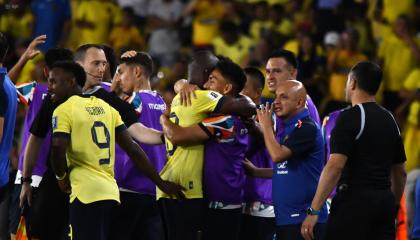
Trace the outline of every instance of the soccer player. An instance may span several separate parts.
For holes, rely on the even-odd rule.
[[[139,141],[149,143],[161,142],[160,137],[153,138],[154,135],[147,134],[149,130],[155,132],[148,128],[137,122],[137,116],[134,108],[120,99],[112,93],[110,93],[103,89],[100,84],[105,70],[105,66],[107,62],[105,54],[100,45],[94,45],[90,44],[79,47],[74,56],[84,68],[86,75],[86,84],[84,87],[88,93],[104,100],[118,111],[131,134]],[[59,190],[57,183],[51,170],[47,165],[47,170],[43,177],[49,180],[43,181],[45,184],[44,191],[38,191],[38,199],[46,198],[53,199],[51,204],[44,200],[39,202],[50,209],[49,211],[44,211],[48,216],[46,217],[52,221],[54,225],[64,221],[64,224],[60,224],[61,227],[53,227],[54,231],[66,231],[65,229],[68,225],[68,218],[66,215],[68,207],[68,197]],[[31,135],[28,141],[25,152],[24,165],[34,166],[35,162],[41,147],[43,139],[45,138],[50,130],[52,114],[56,106],[48,96],[44,98],[42,105],[32,124],[30,129]],[[46,226],[45,221],[34,221],[34,224],[39,224],[41,229],[46,229],[40,226]],[[29,194],[21,194],[21,205],[25,202]],[[28,178],[32,175],[28,168],[28,174],[24,173],[23,177]],[[49,228],[42,232],[48,235],[52,230]],[[58,237],[53,237],[50,239],[61,239]]]
[[[116,208],[113,214],[110,239],[142,239],[146,240],[159,239],[163,239],[163,225],[156,201],[156,185],[149,179],[136,169],[133,163],[121,148],[117,146],[115,164],[115,177],[120,190],[121,205]],[[133,57],[122,57],[117,71],[118,77],[114,79],[118,84],[122,91],[130,97],[126,100],[136,109],[138,116],[138,121],[147,127],[155,129],[158,137],[160,137],[162,129],[159,119],[165,110],[166,106],[161,96],[156,92],[151,90],[150,82],[150,78],[153,72],[153,61],[149,54],[142,52],[134,52]],[[166,152],[164,144],[156,145],[139,144],[149,158],[154,168],[160,173],[166,161]]]
[[[244,200],[245,206],[242,218],[241,235],[240,239],[247,240],[253,240],[257,239],[262,240],[272,240],[275,232],[275,218],[274,209],[272,201],[272,179],[259,178],[248,175],[247,174],[244,189]],[[243,94],[251,98],[256,105],[260,105],[260,100],[265,83],[265,77],[259,69],[250,67],[244,69],[247,79],[246,85],[242,91]],[[273,163],[267,151],[263,142],[259,142],[255,138],[251,138],[252,142],[250,144],[252,147],[247,154],[247,159],[253,163],[256,167],[263,168],[273,168]]]
[[[3,62],[7,53],[9,45],[7,40],[4,34],[0,32],[0,202],[2,202],[6,193],[6,186],[9,181],[9,154],[12,147],[12,142],[14,134],[17,106],[17,96],[15,88],[12,82],[7,75],[7,69],[3,67]]]
[[[216,114],[204,119],[201,123],[184,128],[176,125],[168,120],[168,118],[162,117],[162,122],[168,139],[174,144],[180,146],[200,144],[205,140],[204,167],[203,179],[204,191],[204,195],[206,207],[204,233],[204,239],[239,239],[239,234],[241,219],[243,196],[243,189],[245,181],[245,175],[242,163],[248,150],[250,141],[247,129],[238,116]],[[220,59],[210,74],[208,81],[204,85],[205,89],[217,92],[225,96],[229,96],[233,98],[239,98],[244,97],[239,94],[242,90],[246,82],[246,77],[242,69],[238,65],[227,59]]]
[[[74,62],[60,62],[55,64],[49,76],[50,89],[54,103],[60,104],[54,111],[52,121],[53,134],[52,149],[52,165],[61,190],[70,194],[70,232],[72,239],[107,239],[110,219],[110,212],[113,206],[119,202],[119,192],[114,176],[115,140],[126,151],[137,167],[159,187],[166,194],[179,198],[183,197],[180,186],[168,181],[163,181],[149,162],[147,157],[138,145],[133,142],[117,111],[104,101],[92,96],[76,95],[82,93],[81,89],[85,84],[85,73],[82,67]]]
[[[294,54],[287,50],[275,50],[270,55],[266,64],[266,79],[268,88],[270,92],[275,93],[277,88],[278,84],[287,80],[295,80],[297,75],[297,60]],[[316,107],[311,99],[309,95],[307,95],[307,100],[306,105],[313,120],[320,125],[320,118]],[[278,117],[278,126],[282,125],[281,121]]]
[[[160,191],[157,191],[157,197],[164,216],[167,238],[171,240],[176,239],[196,239],[199,234],[203,231],[204,212],[203,191],[202,177],[203,171],[204,149],[204,145],[200,144],[192,146],[177,146],[167,139],[166,142],[166,148],[168,155],[168,161],[161,172],[162,179],[174,181],[187,189],[185,191],[186,200],[182,201],[175,199]],[[179,93],[172,102],[169,119],[178,125],[184,127],[200,123],[206,117],[211,113],[233,114],[248,117],[255,113],[255,106],[244,98],[234,98],[225,96],[213,91],[196,90],[195,93],[195,98],[191,98],[191,106],[185,106],[181,104],[181,97]],[[218,60],[214,55],[207,51],[201,51],[195,53],[189,67],[188,79],[190,83],[202,88],[208,77],[210,69],[214,67]]]
[[[28,217],[28,222],[31,223],[30,232],[32,238],[43,239],[51,238],[60,239],[59,235],[64,236],[64,233],[57,233],[56,229],[63,229],[67,222],[61,222],[48,215],[47,208],[51,208],[55,202],[51,195],[47,198],[42,198],[43,194],[34,194],[40,197],[32,201],[32,191],[38,191],[44,174],[47,170],[47,161],[49,154],[51,135],[49,132],[43,137],[39,137],[30,132],[30,127],[41,107],[43,99],[48,97],[47,84],[40,82],[33,82],[17,87],[19,98],[22,103],[29,105],[24,122],[23,135],[16,179],[13,200],[13,205],[11,209],[11,219],[13,219],[10,230],[13,235],[16,231],[21,211],[19,205],[23,207],[26,203],[31,207],[30,220]],[[54,63],[57,61],[73,59],[73,53],[67,49],[49,49],[45,55],[46,66],[43,70],[45,79],[47,79],[49,71]],[[25,151],[26,147],[29,142],[39,144],[39,150],[37,154]],[[55,181],[55,178],[47,178],[47,181]],[[49,191],[47,188],[40,191]],[[44,183],[43,186],[49,186]],[[26,161],[23,160],[26,156]]]

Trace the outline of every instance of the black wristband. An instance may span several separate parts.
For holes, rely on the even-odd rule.
[[[21,177],[20,180],[21,180],[21,184],[25,183],[23,182],[28,182],[29,184],[32,183],[32,178],[30,177]]]

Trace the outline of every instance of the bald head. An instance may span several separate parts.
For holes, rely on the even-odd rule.
[[[216,65],[217,61],[218,63],[218,58],[209,51],[200,51],[193,53],[192,60],[188,67],[188,79],[191,84],[195,84],[201,88],[202,88],[208,77],[211,71]]]
[[[305,89],[302,83],[296,80],[288,80],[280,83],[279,84],[276,90],[276,98],[274,102],[274,110],[277,116],[284,118],[288,118],[296,114],[304,109],[306,105],[306,98],[307,94]]]

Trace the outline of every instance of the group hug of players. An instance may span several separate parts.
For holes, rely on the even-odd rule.
[[[102,82],[108,61],[103,45],[87,44],[78,48],[74,53],[67,49],[50,49],[45,54],[45,83],[35,82],[16,86],[17,98],[28,107],[24,125],[21,151],[13,196],[10,231],[13,236],[16,232],[22,209],[27,217],[27,229],[31,239],[212,239],[297,239],[305,237],[318,239],[323,234],[328,216],[326,205],[314,210],[311,205],[328,152],[326,142],[337,117],[330,118],[325,134],[321,133],[320,120],[317,110],[301,83],[295,80],[297,73],[297,63],[294,54],[285,50],[275,50],[268,59],[265,67],[266,77],[256,68],[242,68],[227,58],[204,51],[195,52],[189,65],[188,80],[180,80],[175,85],[176,96],[168,107],[160,95],[151,89],[150,80],[154,70],[152,58],[145,52],[128,51],[122,55],[112,83]],[[319,221],[306,237],[301,231],[302,223],[307,215],[316,215]],[[260,104],[261,93],[265,83],[271,92],[276,94],[273,106]],[[21,60],[11,71],[19,71],[28,59]]]

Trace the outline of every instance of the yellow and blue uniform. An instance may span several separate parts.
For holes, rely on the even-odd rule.
[[[89,97],[73,96],[54,110],[52,121],[54,136],[65,134],[65,136],[70,137],[70,144],[66,151],[66,155],[69,172],[72,191],[70,197],[70,203],[76,199],[85,204],[105,200],[114,200],[119,202],[119,192],[117,184],[114,178],[115,132],[125,129],[125,127],[118,112],[107,103],[93,96]]]
[[[166,138],[166,148],[168,155],[168,159],[167,163],[160,174],[162,179],[174,182],[186,188],[185,195],[187,199],[198,198],[203,198],[202,183],[203,164],[204,154],[204,144],[199,144],[191,146],[175,146]],[[180,104],[180,96],[178,95],[173,99],[170,116],[170,120],[181,127],[185,127],[200,123],[210,113],[215,111],[221,103],[222,95],[216,92],[199,90],[195,92],[197,97],[191,99],[192,106],[184,106]],[[163,193],[160,189],[157,189],[157,198],[170,198],[167,194]]]

